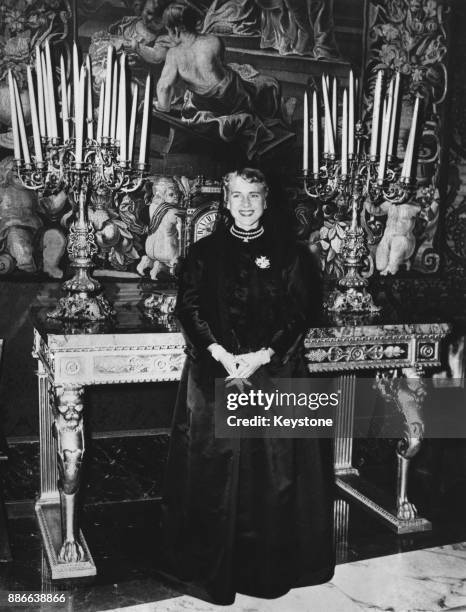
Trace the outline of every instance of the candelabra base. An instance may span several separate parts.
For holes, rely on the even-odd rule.
[[[90,295],[86,293],[71,293],[61,298],[60,298],[57,305],[52,311],[47,314],[48,318],[66,321],[83,322],[103,321],[111,318],[115,313],[113,307],[104,295],[100,294],[96,295]]]
[[[328,311],[336,313],[355,313],[359,314],[368,313],[380,313],[381,307],[375,305],[372,296],[365,287],[354,288],[353,286],[344,291],[336,290],[330,294],[325,306]]]

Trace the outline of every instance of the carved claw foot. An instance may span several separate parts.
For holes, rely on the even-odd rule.
[[[83,560],[85,556],[82,548],[79,543],[73,540],[66,540],[63,544],[59,554],[59,561],[64,563],[68,563],[79,562]]]
[[[412,368],[407,368],[403,371],[404,377],[398,377],[396,371],[377,376],[376,385],[385,400],[394,402],[404,419],[403,436],[397,444],[397,490],[396,497],[397,519],[404,521],[410,521],[418,518],[418,513],[414,504],[409,501],[408,490],[408,479],[411,459],[416,456],[421,446],[424,432],[424,427],[422,411],[425,394],[424,382],[419,372]]]
[[[414,504],[406,500],[398,503],[397,512],[397,518],[401,520],[412,520],[417,518],[418,514],[417,510]]]

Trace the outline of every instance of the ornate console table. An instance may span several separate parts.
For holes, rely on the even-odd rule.
[[[75,504],[79,486],[80,470],[85,450],[83,430],[83,407],[82,398],[84,387],[90,385],[171,381],[179,380],[185,357],[183,337],[179,331],[171,332],[167,328],[152,326],[153,331],[143,331],[142,317],[136,312],[122,312],[117,325],[108,333],[106,324],[93,324],[82,333],[75,329],[60,329],[60,323],[48,321],[42,312],[35,314],[34,345],[33,355],[37,358],[40,420],[40,496],[36,503],[36,513],[53,579],[96,575],[96,568],[86,542],[76,522]],[[59,476],[61,483],[60,490],[58,484]]]
[[[79,485],[80,470],[85,450],[83,430],[83,391],[86,386],[99,384],[175,381],[179,380],[185,357],[183,336],[174,327],[145,323],[137,308],[121,310],[113,327],[94,323],[84,330],[63,328],[57,321],[49,322],[41,311],[34,313],[34,355],[38,361],[38,376],[40,423],[40,495],[35,505],[52,579],[96,575],[96,569],[90,551],[77,523],[75,509]],[[336,416],[336,447],[335,460],[339,487],[374,511],[400,533],[429,528],[427,521],[416,517],[415,508],[408,502],[406,488],[409,459],[416,452],[422,436],[417,432],[408,432],[406,444],[399,445],[400,483],[397,500],[392,503],[393,513],[378,501],[378,491],[370,491],[351,464],[355,383],[357,370],[373,371],[424,368],[439,365],[439,347],[441,339],[449,332],[448,324],[345,326],[332,326],[310,330],[305,341],[309,370],[313,372],[338,372],[344,399]],[[389,377],[380,385],[386,397],[390,394]]]
[[[426,370],[440,365],[439,353],[441,340],[448,334],[450,327],[447,323],[409,323],[381,324],[366,325],[345,325],[311,329],[305,339],[306,357],[310,373],[334,373],[339,376],[338,387],[343,395],[337,416],[335,435],[335,465],[337,486],[343,493],[373,512],[395,532],[401,534],[431,529],[431,523],[418,515],[415,506],[408,500],[408,473],[410,461],[418,452],[422,441],[424,424],[422,415],[423,393],[422,376]],[[375,372],[376,385],[385,400],[394,403],[404,420],[404,433],[397,446],[397,485],[396,496],[389,495],[361,477],[358,470],[352,464],[357,375],[365,372]],[[400,381],[400,374],[406,380]]]

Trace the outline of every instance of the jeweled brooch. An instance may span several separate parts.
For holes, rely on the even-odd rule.
[[[261,269],[268,269],[270,266],[270,260],[265,256],[260,256],[255,259],[255,264]]]

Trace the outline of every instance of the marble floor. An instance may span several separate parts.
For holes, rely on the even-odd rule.
[[[69,612],[94,612],[123,609],[127,612],[169,612],[225,610],[244,612],[351,612],[355,610],[384,610],[394,612],[430,612],[449,609],[466,610],[466,543],[466,522],[464,518],[464,505],[456,504],[457,512],[438,513],[433,519],[433,531],[397,536],[362,509],[349,504],[347,529],[338,529],[337,538],[338,565],[333,581],[326,585],[293,590],[283,598],[267,601],[238,596],[234,606],[216,607],[185,596],[157,576],[156,568],[158,555],[158,502],[137,502],[88,506],[84,509],[82,525],[98,570],[97,577],[51,582],[35,518],[26,518],[10,521],[10,528],[13,562],[0,564],[0,611],[14,609],[5,604],[5,593],[16,591],[65,592],[67,604],[21,608],[36,612],[55,612],[60,609]]]
[[[214,612],[220,610],[227,612],[345,612],[377,611],[402,612],[433,612],[451,610],[466,610],[466,542],[460,543],[338,565],[333,580],[325,585],[295,589],[283,597],[273,600],[263,600],[238,594],[232,606],[216,606],[188,596],[184,596],[162,601],[123,608],[124,612]]]

